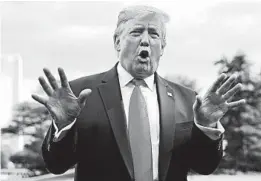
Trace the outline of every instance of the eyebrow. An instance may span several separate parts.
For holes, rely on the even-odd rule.
[[[149,25],[148,30],[150,31],[154,31],[160,33],[161,31],[157,26]],[[145,29],[144,25],[140,24],[138,24],[134,25],[131,29],[133,30],[134,29],[138,30],[136,29],[141,30]]]
[[[149,27],[148,30],[150,31],[154,31],[159,33],[161,31],[156,27]]]

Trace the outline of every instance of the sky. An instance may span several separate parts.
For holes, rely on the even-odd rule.
[[[225,56],[230,59],[239,52],[244,52],[248,60],[253,63],[253,71],[257,72],[261,70],[261,0],[219,0],[203,1],[183,0],[181,1],[152,1],[139,3],[138,1],[90,2],[85,1],[71,2],[60,1],[52,2],[45,1],[11,2],[2,2],[0,6],[1,16],[1,53],[3,57],[11,55],[19,55],[23,61],[23,88],[22,100],[30,100],[30,94],[35,91],[38,86],[38,77],[44,74],[42,68],[47,67],[57,76],[57,67],[63,67],[69,80],[83,76],[105,71],[113,67],[118,60],[113,45],[113,33],[116,27],[118,13],[127,6],[141,4],[154,6],[168,13],[171,21],[167,24],[167,44],[158,71],[162,76],[169,75],[181,75],[197,81],[199,88],[206,88],[216,79],[218,67],[214,66],[213,62],[218,60]]]

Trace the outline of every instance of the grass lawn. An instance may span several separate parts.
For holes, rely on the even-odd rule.
[[[261,181],[261,173],[253,173],[245,174],[239,173],[241,174],[233,175],[210,175],[206,176],[200,175],[192,175],[188,176],[188,181]],[[73,181],[73,170],[69,170],[64,174],[59,176],[50,174],[33,178],[28,179],[28,180],[29,181]]]
[[[191,176],[188,177],[188,181],[261,181],[261,174],[246,174],[244,175],[240,174],[238,175],[215,175],[203,176],[199,175]]]

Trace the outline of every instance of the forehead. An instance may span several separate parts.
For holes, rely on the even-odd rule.
[[[132,28],[139,26],[143,26],[153,28],[159,29],[161,28],[163,24],[161,19],[160,16],[155,13],[145,13],[143,14],[137,15],[136,17],[130,20],[126,23],[126,27],[127,29]]]

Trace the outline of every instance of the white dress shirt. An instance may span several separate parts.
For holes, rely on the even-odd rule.
[[[154,81],[154,74],[144,79],[147,86],[141,86],[140,88],[143,95],[145,99],[147,106],[150,128],[151,141],[152,145],[153,172],[153,176],[154,180],[158,180],[158,169],[159,147],[159,137],[160,133],[159,118],[159,112],[158,99],[156,89],[156,85]],[[134,78],[121,66],[120,62],[117,67],[119,82],[124,106],[124,110],[126,115],[127,126],[128,124],[128,116],[130,99],[132,92],[135,86],[129,82]],[[209,128],[199,125],[194,121],[198,128],[204,132],[207,136],[214,140],[218,139],[224,131],[224,128],[218,120],[217,128]],[[76,120],[74,122],[59,131],[53,120],[53,123],[56,131],[55,132],[55,140],[58,141],[66,134],[66,130],[70,129],[72,127]]]

